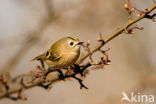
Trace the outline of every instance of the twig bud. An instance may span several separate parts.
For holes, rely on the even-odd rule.
[[[131,31],[131,33],[133,36],[135,32],[133,31]]]
[[[87,45],[88,46],[89,46],[91,42],[89,39],[86,43]]]
[[[124,6],[127,10],[129,7],[126,3]]]
[[[101,40],[99,36],[97,39],[97,41],[100,41]]]
[[[131,8],[131,12],[132,12],[136,9],[133,8]]]

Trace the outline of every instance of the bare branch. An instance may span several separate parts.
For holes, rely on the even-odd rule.
[[[154,4],[149,8],[147,9],[149,10],[138,17],[135,18],[131,20],[128,21],[130,22],[115,32],[109,35],[107,35],[109,36],[104,39],[104,44],[102,42],[93,47],[90,51],[93,53],[99,50],[102,46],[113,39],[119,35],[123,32],[126,30],[124,29],[126,29],[134,24],[139,21],[145,18],[146,18],[147,14],[148,16],[150,12],[151,13],[156,7],[156,4]],[[89,54],[88,52],[85,52],[81,58],[78,63],[82,62],[85,58],[86,59],[87,56],[88,58]]]

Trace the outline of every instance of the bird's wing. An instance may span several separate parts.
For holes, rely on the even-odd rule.
[[[53,49],[52,51],[48,50],[48,51],[41,55],[36,57],[33,59],[31,60],[49,60],[47,59],[54,61],[56,61],[60,59],[62,55],[61,56],[57,50],[54,51]]]
[[[63,56],[58,52],[60,51],[54,50],[50,51],[47,51],[46,53],[46,57],[51,60],[54,61],[60,60],[59,59]]]

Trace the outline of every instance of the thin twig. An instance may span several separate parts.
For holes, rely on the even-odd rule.
[[[147,12],[142,14],[142,15],[131,20],[128,21],[130,22],[115,32],[109,35],[107,35],[109,36],[104,39],[105,44],[113,39],[119,35],[123,32],[126,30],[124,29],[126,29],[137,22],[143,19],[144,18],[156,8],[156,4],[153,4],[148,10]],[[104,44],[100,43],[98,44],[91,49],[90,51],[93,53],[97,51],[102,47],[103,47]],[[81,57],[79,61],[77,62],[80,63],[81,62],[89,56],[89,53],[87,52],[85,52]]]

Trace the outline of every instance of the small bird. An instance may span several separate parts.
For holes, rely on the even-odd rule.
[[[57,69],[66,68],[74,64],[75,64],[78,59],[80,55],[80,45],[84,44],[82,43],[84,42],[80,42],[79,39],[78,39],[74,37],[66,37],[64,38],[63,38],[57,41],[51,46],[49,50],[48,50],[44,53],[41,55],[34,58],[33,60],[43,60],[49,67],[53,69]]]

